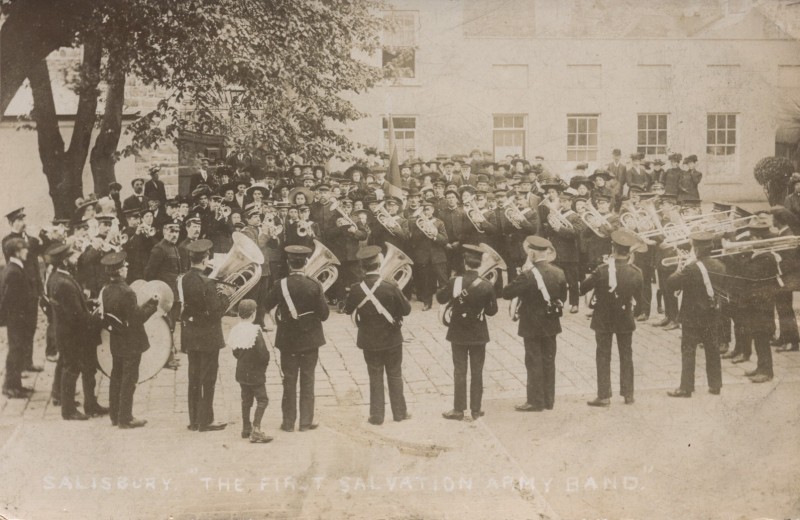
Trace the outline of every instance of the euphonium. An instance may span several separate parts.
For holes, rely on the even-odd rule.
[[[391,243],[386,243],[387,251],[379,271],[380,277],[385,280],[394,280],[401,289],[405,287],[411,278],[413,261],[402,251]]]
[[[433,220],[428,218],[421,214],[415,221],[416,225],[421,232],[426,235],[426,237],[434,241],[438,235],[438,230]]]
[[[504,210],[504,214],[507,220],[517,229],[522,229],[522,223],[526,219],[524,214],[517,207],[514,200],[510,198],[503,206]]]
[[[611,225],[605,216],[600,213],[592,204],[586,204],[586,211],[579,216],[589,229],[590,229],[598,236],[604,238],[608,236],[604,230],[611,228]]]
[[[485,223],[486,219],[479,208],[475,199],[473,197],[469,202],[464,209],[467,217],[477,231],[481,233],[485,233],[484,232],[479,224]]]
[[[550,226],[557,232],[561,230],[572,230],[573,228],[572,223],[565,217],[561,214],[560,209],[551,207],[549,211],[547,216],[547,220]]]
[[[341,265],[336,256],[318,240],[314,240],[315,249],[309,258],[304,269],[305,275],[316,280],[323,286],[323,292],[325,292],[334,284],[338,277],[338,269],[334,266]]]
[[[375,216],[378,221],[390,234],[395,235],[401,231],[401,227],[397,222],[396,217],[389,214],[388,210],[385,209],[384,202],[381,202],[375,210]]]
[[[476,269],[479,276],[483,278],[492,285],[496,282],[498,274],[498,269],[505,271],[508,267],[500,255],[495,250],[485,243],[482,243],[478,245],[484,252],[480,266]],[[449,326],[452,313],[452,305],[455,299],[451,299],[446,306],[440,306],[439,311],[439,316],[440,320],[445,326]]]
[[[233,246],[229,252],[212,272],[209,277],[222,282],[217,287],[218,291],[224,294],[228,299],[228,307],[226,312],[231,310],[259,281],[262,270],[261,265],[265,261],[262,252],[252,240],[240,232],[234,232],[232,236]]]

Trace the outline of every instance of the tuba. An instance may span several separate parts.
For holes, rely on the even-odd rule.
[[[483,278],[492,285],[497,281],[497,268],[504,271],[507,270],[507,266],[500,255],[495,250],[485,243],[478,244],[484,252],[482,259],[481,264],[477,269],[478,275]],[[452,313],[452,304],[456,300],[452,299],[445,305],[439,307],[439,314],[440,320],[445,326],[449,326]]]
[[[212,272],[209,277],[219,282],[217,289],[227,297],[229,303],[226,312],[230,311],[259,281],[262,270],[261,266],[264,262],[263,254],[255,243],[245,235],[235,231],[232,235],[233,246],[229,252]]]
[[[304,271],[307,276],[318,281],[322,286],[324,293],[334,284],[338,277],[338,269],[334,266],[341,265],[336,256],[325,246],[319,240],[314,240],[315,249],[308,260]]]
[[[401,290],[405,287],[410,280],[412,273],[411,266],[414,262],[405,253],[391,243],[386,243],[387,251],[379,271],[381,279],[389,281],[391,280],[395,281]]]

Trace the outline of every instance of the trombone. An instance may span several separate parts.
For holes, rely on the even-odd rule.
[[[714,250],[708,258],[718,258],[740,254],[752,253],[753,255],[773,253],[787,250],[796,249],[800,244],[800,236],[791,236],[776,237],[765,239],[736,242],[723,240],[721,249]],[[693,253],[685,253],[675,256],[666,258],[662,260],[662,266],[667,267],[685,265],[685,262],[695,259]]]

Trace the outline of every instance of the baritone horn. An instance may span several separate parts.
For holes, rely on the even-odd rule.
[[[304,273],[309,277],[318,281],[322,286],[324,293],[334,284],[338,277],[338,269],[337,267],[340,263],[336,256],[325,246],[319,240],[314,240],[315,249],[309,258],[304,269]]]
[[[438,235],[438,230],[433,220],[421,215],[417,217],[415,223],[419,230],[428,238],[432,240],[436,239]]]
[[[478,275],[483,278],[493,286],[497,280],[498,269],[503,271],[507,270],[507,266],[500,255],[492,248],[484,242],[478,245],[484,252],[482,257],[481,264],[477,269]],[[452,314],[452,306],[455,299],[451,299],[446,305],[439,307],[439,316],[440,320],[445,326],[449,326]]]
[[[599,237],[607,239],[608,235],[604,229],[610,229],[611,225],[605,216],[598,211],[592,204],[586,204],[586,211],[582,214],[580,216],[585,225],[595,233]]]
[[[230,311],[258,282],[261,276],[264,259],[262,252],[252,240],[240,232],[232,233],[233,245],[230,251],[214,269],[209,277],[221,283],[216,288],[228,298],[228,306],[226,312]]]
[[[380,268],[379,274],[381,279],[389,281],[394,280],[401,290],[407,285],[411,278],[413,261],[401,250],[392,244],[387,242],[387,251]]]

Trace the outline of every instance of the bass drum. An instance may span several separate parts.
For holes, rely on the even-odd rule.
[[[172,292],[165,282],[158,281],[144,282],[138,280],[130,284],[137,296],[137,304],[141,305],[156,292],[161,296],[158,309],[144,324],[150,347],[142,355],[139,370],[138,384],[151,379],[165,366],[172,349],[173,336],[166,318],[165,308],[171,308]],[[101,343],[97,348],[97,356],[100,369],[106,376],[110,378],[112,367],[112,358],[110,346],[110,334],[107,330],[101,329]],[[164,302],[167,298],[171,302]]]

